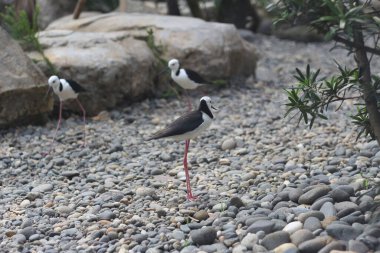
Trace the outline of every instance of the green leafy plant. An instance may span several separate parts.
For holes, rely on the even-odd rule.
[[[34,50],[40,53],[45,61],[49,68],[51,73],[56,74],[57,71],[48,58],[44,55],[42,47],[36,35],[38,31],[38,17],[40,13],[39,9],[40,8],[36,7],[33,13],[32,20],[30,21],[27,14],[23,9],[17,13],[13,5],[9,5],[11,6],[6,6],[4,13],[0,13],[0,18],[2,22],[5,26],[12,37],[19,42],[23,49],[27,51]]]
[[[297,68],[295,77],[297,81],[292,88],[286,90],[289,101],[286,116],[293,112],[299,113],[299,121],[304,120],[311,128],[316,118],[327,119],[325,113],[330,104],[336,102],[342,103],[347,100],[356,99],[357,113],[351,116],[353,123],[359,127],[359,136],[369,136],[380,144],[380,119],[379,104],[380,98],[376,94],[380,84],[379,77],[371,75],[371,60],[380,54],[380,18],[373,14],[380,13],[371,7],[371,1],[347,0],[323,0],[319,1],[309,0],[280,0],[268,5],[268,9],[276,13],[278,18],[276,23],[287,22],[286,23],[307,25],[324,35],[326,39],[335,41],[335,47],[344,47],[349,54],[353,54],[357,67],[352,69],[338,65],[339,73],[329,78],[319,78],[319,70],[312,72],[309,65],[304,73]]]
[[[151,50],[156,59],[159,61],[160,65],[162,65],[166,67],[166,60],[162,58],[162,56],[165,50],[166,50],[164,46],[156,43],[156,39],[155,38],[153,29],[149,28],[148,30],[147,28],[147,33],[146,42],[148,46]]]
[[[40,45],[37,38],[36,39],[36,34],[38,30],[37,20],[39,13],[38,7],[33,13],[32,22],[30,22],[27,14],[23,9],[17,13],[13,6],[6,6],[4,13],[0,13],[0,16],[2,21],[12,37],[20,42],[21,46],[25,49],[39,49]]]

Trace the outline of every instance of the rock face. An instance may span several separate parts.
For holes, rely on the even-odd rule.
[[[43,99],[47,90],[47,79],[43,74],[24,53],[20,46],[0,27],[0,43],[2,47],[0,51],[0,124],[0,128],[4,128],[9,127],[15,124],[42,123],[46,120],[45,114],[52,110],[52,99]]]
[[[235,77],[247,77],[254,74],[257,58],[254,46],[242,40],[237,30],[231,25],[207,22],[195,18],[139,14],[113,13],[100,15],[92,13],[82,13],[81,18],[74,21],[70,15],[51,23],[45,31],[39,34],[40,41],[48,58],[63,76],[75,79],[86,88],[89,92],[83,101],[89,114],[94,114],[102,110],[111,108],[122,102],[132,102],[153,93],[158,87],[153,81],[155,76],[161,69],[157,69],[157,59],[146,43],[147,29],[153,29],[156,44],[161,44],[165,49],[161,57],[165,59],[178,58],[183,65],[199,72],[207,79],[229,79]]]

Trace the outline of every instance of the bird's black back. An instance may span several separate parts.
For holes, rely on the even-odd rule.
[[[74,92],[78,93],[81,92],[85,92],[86,90],[80,85],[75,81],[73,80],[66,80],[74,91]]]
[[[187,76],[193,81],[199,84],[206,84],[210,82],[207,81],[196,72],[190,69],[185,69]]]
[[[188,113],[180,117],[173,122],[166,128],[156,133],[147,140],[149,140],[162,138],[180,135],[191,131],[196,129],[198,127],[203,123],[202,112],[198,110],[196,110]]]

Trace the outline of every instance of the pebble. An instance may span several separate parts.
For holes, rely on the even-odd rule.
[[[315,236],[310,230],[306,229],[302,229],[297,231],[290,235],[291,242],[296,245],[298,245],[301,243],[315,238]]]
[[[259,220],[255,222],[248,227],[247,230],[250,233],[256,233],[259,231],[264,231],[266,234],[271,233],[275,225],[275,224],[273,221],[269,220]]]
[[[291,243],[286,243],[282,244],[274,249],[273,250],[274,253],[299,253],[299,251],[296,245],[295,245]]]
[[[146,240],[148,239],[149,235],[150,234],[136,234],[131,236],[133,240],[140,244],[141,243]]]
[[[26,207],[31,203],[30,200],[26,199],[24,200],[20,203],[20,207],[25,208]]]
[[[313,239],[305,241],[299,244],[298,247],[301,253],[302,252],[308,252],[312,253],[313,252],[317,252],[327,245],[331,240],[331,238],[327,236],[323,236],[325,237],[317,237]]]
[[[221,148],[223,151],[228,150],[234,149],[236,146],[237,145],[236,142],[234,138],[230,138],[225,140],[224,140],[221,145]]]
[[[310,190],[303,194],[299,197],[298,202],[300,204],[313,204],[314,201],[321,197],[325,195],[330,191],[330,187],[325,185],[320,185]]]
[[[295,222],[288,223],[283,229],[283,231],[285,231],[289,233],[290,235],[301,229],[302,229],[303,225],[302,222],[298,221],[293,221]]]
[[[245,246],[248,250],[251,250],[253,246],[254,245],[256,244],[258,240],[258,236],[255,234],[251,233],[247,232],[249,233],[241,240],[241,245]]]
[[[309,217],[305,220],[303,228],[306,229],[307,229],[313,232],[314,231],[319,229],[322,228],[321,223],[319,219],[315,217]]]
[[[42,193],[47,192],[53,190],[53,186],[54,185],[50,184],[46,183],[48,184],[41,184],[35,187],[30,191],[33,192],[40,192]]]
[[[242,207],[244,206],[244,202],[238,197],[234,196],[236,197],[232,197],[230,200],[230,201],[229,205],[234,206],[238,208]]]
[[[305,222],[306,219],[310,217],[315,217],[319,219],[319,220],[323,220],[325,218],[324,214],[320,211],[307,211],[309,212],[302,213],[298,216],[298,220],[302,222]]]
[[[318,251],[318,253],[329,253],[333,250],[345,250],[346,248],[346,246],[344,242],[342,241],[333,241],[329,243],[328,244]]]
[[[193,216],[194,219],[195,217],[195,219],[200,221],[205,220],[207,220],[209,217],[209,215],[207,211],[203,210],[198,210],[200,211],[195,212]]]
[[[334,189],[330,192],[330,196],[337,202],[342,202],[348,200],[349,200],[350,196],[347,192],[341,189],[337,188],[335,189]]]
[[[26,239],[25,235],[21,234],[17,234],[13,236],[12,239],[14,241],[19,244],[24,244],[26,242],[27,238]]]
[[[80,175],[79,171],[75,170],[67,170],[69,171],[64,171],[60,174],[63,176],[68,178],[72,178],[76,176],[79,176]]]
[[[332,202],[325,202],[320,209],[321,212],[323,213],[325,217],[329,217],[331,216],[333,217],[337,215],[337,212],[335,207],[334,206]]]
[[[61,215],[66,215],[66,216],[73,211],[73,208],[68,206],[57,206],[59,207],[55,208],[55,211]]]
[[[109,210],[105,210],[107,211],[104,211],[100,213],[99,212],[98,218],[101,220],[112,220],[116,218],[116,214],[115,214],[111,211]]]
[[[362,242],[357,240],[349,240],[348,245],[348,250],[351,251],[359,253],[365,253],[369,252],[369,248]]]
[[[357,210],[358,210],[358,205],[355,203],[348,201],[342,201],[344,202],[339,202],[334,204],[334,205],[337,210],[337,212],[339,212],[345,209],[348,209],[353,208]]]
[[[136,190],[136,196],[142,197],[146,196],[150,196],[154,194],[155,194],[155,190],[153,188],[145,187],[138,187]]]
[[[219,203],[217,204],[212,207],[212,211],[215,212],[221,212],[226,210],[227,208],[227,204],[225,203]]]
[[[29,239],[29,237],[35,234],[36,234],[37,231],[36,228],[35,228],[31,226],[27,226],[29,227],[25,227],[18,232],[18,234],[20,234],[24,235],[26,239]]]
[[[266,235],[262,240],[262,244],[266,249],[271,250],[272,250],[280,245],[285,243],[289,243],[290,241],[289,233],[284,231],[279,231]]]
[[[347,241],[351,239],[356,239],[358,235],[362,232],[359,230],[351,226],[340,224],[331,224],[327,226],[326,229],[327,234],[334,238],[338,240],[343,240]]]
[[[215,240],[217,235],[216,230],[212,227],[204,227],[199,229],[193,230],[190,232],[190,236],[193,242],[197,245],[203,245],[212,244]]]
[[[302,189],[298,188],[290,190],[288,195],[290,200],[294,202],[298,203],[298,201],[300,197],[303,193]]]

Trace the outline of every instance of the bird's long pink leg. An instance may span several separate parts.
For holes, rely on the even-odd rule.
[[[188,149],[189,149],[190,140],[186,140],[185,143],[185,151],[183,164],[184,164],[185,173],[186,177],[187,193],[187,199],[191,201],[193,201],[197,199],[198,198],[192,195],[192,194],[190,182],[190,178],[188,169],[187,158]]]
[[[86,146],[86,112],[84,108],[78,99],[76,99],[77,102],[81,109],[83,113],[84,130],[84,142],[83,146]]]
[[[57,125],[54,136],[52,141],[51,146],[49,153],[51,153],[52,149],[53,149],[54,145],[58,130],[59,130],[61,124],[62,114],[62,106],[63,102],[61,100],[60,102],[59,113],[59,117]]]

